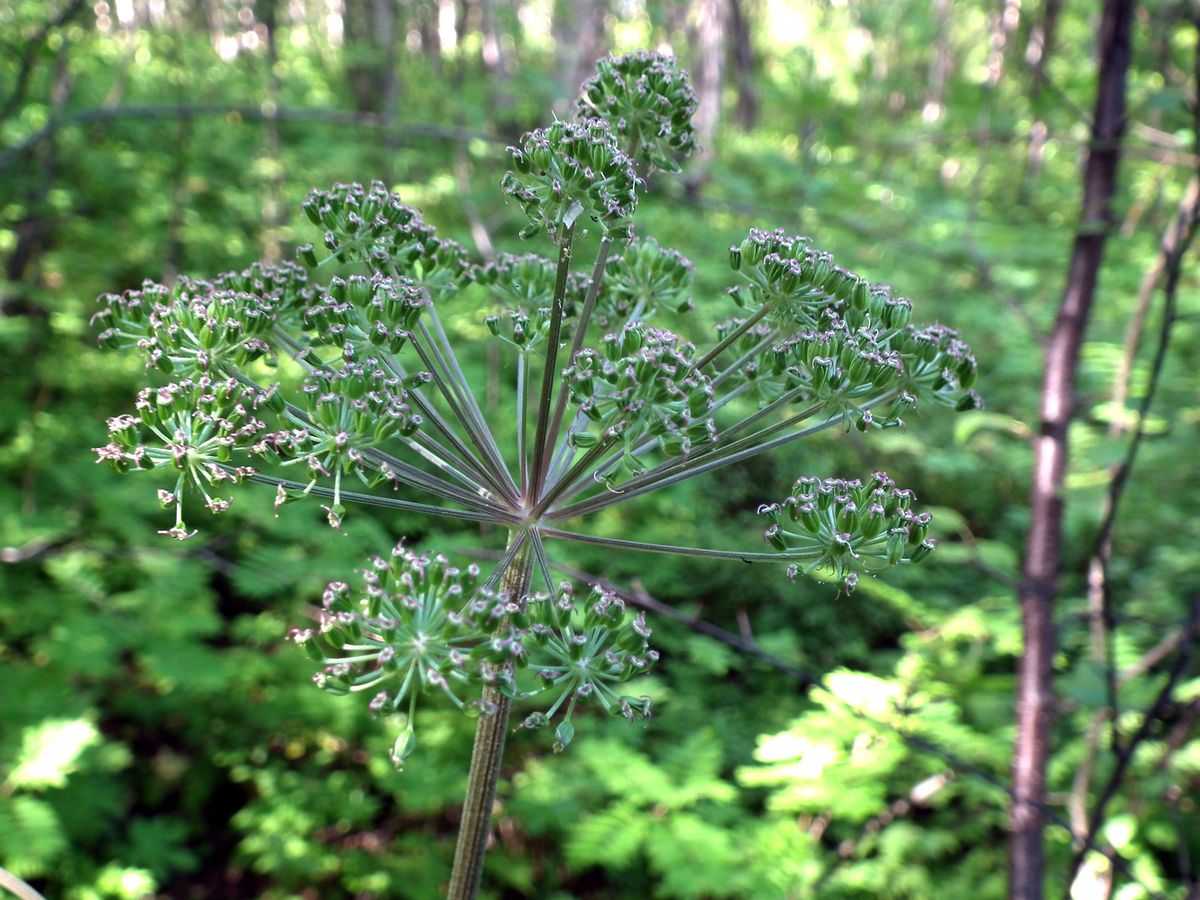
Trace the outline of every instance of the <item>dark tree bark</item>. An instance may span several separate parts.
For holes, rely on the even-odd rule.
[[[749,21],[744,0],[728,0],[728,17],[734,74],[737,92],[737,100],[735,110],[735,123],[742,131],[749,131],[757,124],[759,113],[759,97],[756,89],[757,67]]]
[[[1121,139],[1125,128],[1125,98],[1135,0],[1105,0],[1098,36],[1098,83],[1092,123],[1092,140],[1084,170],[1081,220],[1074,240],[1066,287],[1046,352],[1040,413],[1041,427],[1035,441],[1031,515],[1019,594],[1025,647],[1019,664],[1017,698],[1017,730],[1013,771],[1014,794],[1010,846],[1010,896],[1016,900],[1039,900],[1043,897],[1045,860],[1043,843],[1046,773],[1054,715],[1053,661],[1056,645],[1054,609],[1057,594],[1068,432],[1075,401],[1075,380],[1081,343],[1093,303],[1107,237],[1112,225],[1111,201],[1115,191]]]

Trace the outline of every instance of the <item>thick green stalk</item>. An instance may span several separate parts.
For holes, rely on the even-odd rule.
[[[484,689],[482,698],[485,706],[494,706],[494,713],[481,715],[478,721],[460,827],[448,893],[448,900],[473,900],[479,890],[490,828],[490,824],[508,728],[511,701],[490,685]],[[533,563],[530,542],[526,540],[504,575],[501,584],[501,591],[516,598],[529,592]],[[515,529],[510,531],[509,545],[525,536]]]

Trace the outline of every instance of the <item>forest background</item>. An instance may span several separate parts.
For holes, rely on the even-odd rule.
[[[522,213],[497,191],[509,143],[568,105],[600,55],[645,47],[674,51],[694,76],[702,152],[679,181],[658,181],[639,214],[651,233],[696,262],[696,318],[729,282],[726,250],[753,226],[809,234],[844,265],[915,299],[924,319],[951,323],[975,346],[987,408],[865,438],[841,431],[596,521],[601,532],[675,544],[756,547],[762,527],[754,506],[800,474],[889,472],[933,511],[939,550],[918,568],[862,581],[853,595],[761,565],[634,558],[570,547],[578,571],[602,571],[654,616],[663,660],[643,686],[658,714],[635,728],[596,718],[566,754],[553,755],[548,734],[511,740],[483,890],[493,897],[997,897],[1005,894],[1022,623],[1020,602],[1045,344],[1052,332],[1081,219],[1082,171],[1092,140],[1099,4],[1008,0],[700,0],[658,3],[549,0],[8,0],[0,3],[0,641],[0,865],[55,897],[435,897],[449,870],[472,725],[455,713],[430,711],[419,750],[402,774],[387,759],[396,728],[309,685],[310,665],[282,637],[307,617],[324,584],[400,538],[489,559],[503,535],[433,527],[419,516],[358,513],[341,538],[324,527],[316,504],[273,512],[269,489],[252,489],[186,545],[168,542],[150,478],[117,478],[93,461],[108,416],[125,409],[143,374],[135,358],[99,352],[90,320],[98,293],[284,258],[313,235],[297,209],[310,187],[381,178],[437,227],[483,254],[521,250]],[[1065,484],[1047,787],[1034,805],[1046,823],[1044,886],[1053,896],[1196,897],[1200,859],[1200,667],[1191,651],[1200,621],[1200,419],[1197,281],[1187,250],[1197,209],[1196,5],[1163,0],[1134,8],[1125,125],[1103,267],[1079,360]],[[502,377],[481,336],[474,364],[483,377]],[[451,324],[463,335],[484,334],[467,310]],[[1075,859],[1085,838],[1099,851]]]

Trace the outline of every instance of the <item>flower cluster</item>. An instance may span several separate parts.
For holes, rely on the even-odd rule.
[[[377,273],[370,278],[360,275],[351,275],[347,278],[334,277],[326,288],[303,312],[304,323],[316,333],[320,340],[340,347],[346,339],[360,343],[363,339],[392,353],[398,353],[408,341],[411,331],[430,302],[428,292],[406,276],[388,277]]]
[[[624,451],[615,468],[606,470],[609,482],[620,472],[640,472],[643,468],[634,453],[644,437],[654,438],[669,457],[686,454],[696,445],[713,441],[716,429],[710,416],[713,404],[712,382],[694,366],[695,348],[671,332],[634,322],[602,339],[603,353],[590,349],[581,350],[563,374],[579,412],[597,427],[599,434],[589,430],[575,430],[570,437],[575,447],[618,446]]]
[[[554,293],[556,274],[555,262],[535,254],[518,254],[499,253],[494,261],[477,267],[475,277],[477,283],[485,286],[501,306],[530,313],[539,308],[544,308]],[[587,277],[573,272],[568,276],[564,298],[564,317],[569,318],[584,298],[588,285]]]
[[[542,349],[542,343],[549,331],[551,311],[548,301],[554,295],[556,268],[553,262],[535,254],[502,254],[492,262],[477,268],[476,281],[486,287],[503,308],[499,312],[485,317],[484,322],[490,332],[521,352],[530,352]],[[573,318],[582,303],[588,287],[587,277],[572,272],[566,281],[563,302],[563,319]]]
[[[886,425],[893,420],[875,422],[866,405],[895,389],[904,372],[903,360],[897,351],[880,342],[878,333],[864,327],[852,331],[838,313],[827,309],[821,316],[822,330],[801,332],[771,348],[769,370],[780,391],[795,391],[797,403],[820,403],[825,410],[846,414],[863,431],[872,424]]]
[[[422,419],[408,404],[408,391],[423,382],[419,375],[403,379],[384,368],[376,358],[369,357],[361,361],[346,360],[340,368],[318,368],[305,377],[302,390],[306,398],[313,442],[310,463],[314,468],[348,468],[361,461],[361,451],[376,446],[396,434],[411,436],[422,423]]]
[[[820,401],[822,408],[863,429],[902,424],[901,414],[925,398],[962,410],[978,408],[982,402],[971,389],[977,367],[973,355],[953,330],[940,325],[912,326],[912,302],[892,296],[888,286],[875,284],[836,265],[830,255],[812,248],[808,239],[783,232],[752,229],[745,241],[730,248],[730,265],[744,276],[747,283],[731,290],[732,297],[751,314],[722,324],[718,329],[724,349],[739,354],[722,376],[765,406],[785,396],[804,402]],[[889,408],[882,412],[867,407],[886,399]]]
[[[695,148],[695,131],[691,121],[698,104],[687,73],[679,68],[673,58],[659,53],[642,51],[600,60],[597,64],[597,73],[583,84],[576,112],[581,117],[595,116],[606,120],[624,140],[631,156],[653,167],[670,172],[679,172],[676,156],[688,156]]]
[[[983,402],[972,387],[977,377],[977,362],[968,345],[961,340],[954,329],[936,323],[920,328],[910,326],[892,339],[892,345],[908,360],[903,381],[906,395],[917,397],[928,397],[942,405],[951,407],[961,412],[981,408]]]
[[[695,273],[693,264],[677,251],[660,246],[652,237],[632,241],[621,256],[609,261],[604,276],[595,311],[597,322],[603,329],[618,328],[622,323],[648,319],[658,308],[667,308],[682,312],[692,309],[693,304],[689,293],[693,285]]]
[[[897,488],[885,473],[876,472],[866,481],[803,476],[796,481],[789,496],[781,502],[761,506],[758,511],[772,522],[763,536],[773,548],[803,563],[789,568],[789,576],[822,568],[841,580],[848,592],[857,584],[859,571],[870,573],[906,562],[916,562],[931,553],[935,544],[928,536],[930,514],[911,512],[915,497],[911,491]]]
[[[535,309],[528,313],[522,309],[510,309],[485,317],[484,323],[491,334],[523,353],[540,351],[550,329],[551,311],[549,307],[542,306]]]
[[[313,190],[301,206],[312,223],[325,229],[324,245],[339,262],[365,262],[381,273],[410,277],[428,289],[436,300],[454,291],[470,278],[471,270],[465,250],[454,241],[438,238],[435,229],[424,222],[420,212],[402,203],[400,198],[376,180],[365,190],[361,184],[335,184],[329,191]],[[318,264],[312,244],[300,248],[301,256],[311,265]]]
[[[649,717],[651,710],[650,698],[625,696],[615,690],[616,686],[646,672],[660,655],[647,644],[651,633],[643,612],[630,617],[622,600],[614,593],[594,586],[581,607],[569,583],[563,582],[556,595],[538,594],[527,598],[525,609],[530,622],[526,640],[530,648],[529,669],[537,674],[542,690],[558,694],[547,711],[534,713],[523,719],[522,728],[542,728],[566,704],[565,717],[556,729],[554,750],[561,751],[572,739],[575,730],[571,721],[577,701],[592,698],[607,711],[629,719]]]
[[[457,707],[473,714],[494,712],[480,701],[466,699],[462,691],[488,683],[512,698],[526,700],[550,694],[547,708],[529,713],[523,727],[542,727],[565,707],[563,722],[556,731],[556,750],[569,743],[574,732],[571,720],[578,701],[592,698],[606,710],[630,717],[650,715],[649,699],[621,696],[615,686],[645,672],[659,655],[648,646],[650,631],[641,615],[630,616],[618,596],[596,588],[580,603],[567,582],[552,596],[544,593],[512,598],[480,584],[478,567],[456,568],[442,554],[420,555],[399,544],[388,558],[376,557],[362,573],[361,594],[355,599],[348,584],[334,581],[325,591],[317,628],[293,629],[289,638],[323,666],[313,678],[318,687],[335,694],[371,692],[370,709],[378,714],[407,713],[407,729],[398,742],[393,758],[400,765],[415,749],[415,716],[420,693],[441,693]]]
[[[509,151],[514,169],[504,176],[502,187],[506,193],[521,203],[531,223],[521,234],[529,238],[544,228],[557,241],[564,228],[569,229],[582,214],[598,223],[604,233],[616,239],[628,239],[632,234],[630,219],[637,205],[637,189],[641,184],[629,157],[619,149],[609,125],[601,119],[589,119],[578,122],[560,122],[526,134],[518,147],[510,147]]]
[[[978,407],[975,358],[951,328],[912,325],[912,303],[839,266],[804,237],[754,229],[728,253],[740,283],[727,292],[741,311],[717,327],[717,343],[703,355],[679,335],[646,324],[656,314],[690,309],[695,269],[684,256],[648,238],[633,240],[632,219],[643,183],[636,168],[678,171],[678,159],[694,149],[695,96],[673,59],[642,52],[603,61],[577,103],[577,119],[529,132],[510,151],[512,166],[501,185],[530,218],[523,237],[545,230],[558,245],[556,259],[502,254],[489,264],[471,263],[463,246],[445,239],[380,182],[311,191],[302,210],[324,233],[324,260],[312,243],[298,248],[301,264],[255,265],[245,271],[105,296],[95,321],[102,343],[139,352],[172,383],[140,392],[135,413],[109,420],[109,443],[96,453],[119,471],[170,468],[175,486],[158,494],[177,514],[171,536],[188,538],[181,507],[184,490],[197,489],[214,513],[230,505],[213,487],[248,479],[274,485],[277,505],[308,496],[327,498],[328,523],[341,527],[344,500],[477,523],[508,531],[509,548],[494,583],[530,585],[536,563],[546,593],[508,596],[478,582],[478,572],[402,548],[367,567],[360,597],[340,582],[329,586],[318,626],[291,635],[324,665],[316,682],[337,694],[373,690],[372,708],[381,713],[407,709],[409,728],[395,751],[399,761],[412,752],[416,696],[437,690],[463,709],[486,712],[499,693],[517,701],[547,694],[547,706],[525,717],[524,728],[541,727],[562,710],[555,747],[571,742],[575,705],[587,697],[628,718],[649,714],[649,701],[622,696],[616,687],[654,662],[646,625],[609,592],[554,589],[545,540],[575,540],[634,550],[728,559],[735,551],[599,537],[561,526],[677,482],[753,458],[837,423],[862,429],[900,424],[908,409],[926,400],[964,410]],[[801,478],[785,501],[762,507],[772,551],[748,555],[793,563],[788,573],[827,568],[852,589],[859,573],[920,559],[931,550],[927,515],[912,512],[913,497],[880,474],[864,482]],[[442,321],[443,300],[470,293],[488,300],[482,324],[516,356],[516,367],[490,367],[487,392],[469,376],[480,369],[462,353],[462,332]],[[584,219],[594,220],[601,237],[591,269],[577,265]],[[336,266],[325,284],[310,282],[310,268]],[[350,474],[365,484],[370,494],[342,489]],[[509,374],[510,403],[492,403]],[[514,427],[498,427],[494,415],[510,411]],[[461,691],[487,688],[473,705]]]
[[[99,462],[106,462],[118,471],[169,467],[179,472],[173,491],[159,490],[161,504],[176,509],[176,526],[162,533],[182,540],[190,535],[183,523],[181,502],[184,491],[191,486],[199,490],[207,507],[216,514],[229,508],[229,500],[209,493],[212,485],[239,481],[255,472],[251,466],[236,465],[235,454],[250,452],[268,426],[254,411],[262,404],[278,404],[278,395],[250,388],[233,379],[218,379],[202,376],[140,391],[136,404],[137,415],[121,415],[108,420],[110,443],[96,450]]]
[[[147,359],[147,365],[168,374],[195,375],[243,366],[271,352],[269,337],[283,303],[296,304],[305,287],[306,277],[301,267],[288,263],[278,267],[258,265],[244,273],[221,276],[213,282],[180,278],[173,289],[148,281],[141,288],[120,295],[106,294],[99,299],[102,307],[93,317],[92,323],[100,328],[99,341],[112,348],[137,349]]]

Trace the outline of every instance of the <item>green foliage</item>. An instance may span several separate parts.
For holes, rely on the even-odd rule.
[[[118,479],[86,457],[105,438],[96,418],[127,404],[142,376],[139,363],[96,351],[93,297],[153,278],[245,267],[274,241],[289,247],[313,237],[295,210],[310,186],[380,177],[447,235],[470,240],[466,206],[479,208],[500,250],[516,254],[525,217],[517,203],[497,211],[495,186],[510,163],[503,150],[578,85],[557,83],[550,45],[501,7],[512,80],[485,73],[477,30],[438,55],[396,44],[403,110],[394,134],[363,123],[279,120],[274,152],[259,117],[271,80],[264,45],[223,60],[206,25],[168,2],[169,17],[127,31],[111,10],[106,31],[88,10],[38,44],[27,95],[0,125],[0,252],[8,266],[0,295],[0,780],[9,778],[27,739],[70,722],[91,724],[99,737],[70,760],[59,786],[0,788],[0,864],[27,876],[50,897],[355,895],[433,897],[449,864],[470,723],[431,708],[409,773],[396,775],[387,757],[399,733],[306,685],[307,663],[279,644],[329,579],[405,535],[451,551],[498,546],[499,536],[405,512],[363,512],[333,535],[316,508],[287,504],[275,519],[270,489],[248,486],[223,518],[186,508],[204,535],[175,547],[154,537],[163,515],[142,479]],[[763,527],[754,510],[804,473],[888,471],[929,505],[941,543],[917,577],[862,578],[849,599],[832,586],[765,578],[760,566],[667,557],[615,560],[608,549],[579,545],[570,560],[743,635],[795,666],[868,675],[882,693],[915,705],[899,727],[945,742],[995,778],[1007,778],[1018,629],[1011,586],[1023,533],[1040,364],[1037,348],[1058,299],[1078,201],[1079,111],[1091,103],[1093,10],[1065,4],[1044,92],[1032,97],[1023,67],[1024,37],[1041,11],[1030,6],[1004,49],[1002,77],[989,81],[991,5],[959,3],[940,25],[925,2],[793,5],[785,23],[752,17],[760,121],[748,132],[724,122],[702,158],[710,172],[693,205],[674,187],[639,203],[640,228],[695,261],[693,329],[714,329],[725,316],[710,303],[729,282],[726,251],[760,221],[811,234],[844,265],[919,298],[923,317],[954,323],[974,339],[988,411],[924,419],[919,433],[830,434],[735,473],[730,469],[598,516],[594,533],[674,544],[733,546]],[[1005,795],[968,771],[865,837],[865,826],[946,766],[816,690],[808,699],[765,664],[666,621],[655,629],[665,659],[647,687],[662,714],[631,732],[603,719],[583,721],[571,753],[555,757],[546,731],[515,742],[485,883],[494,896],[694,896],[704,881],[736,897],[1001,896]],[[1055,802],[1073,789],[1098,699],[1086,617],[1085,568],[1111,463],[1124,445],[1109,423],[1132,421],[1148,375],[1142,350],[1124,409],[1111,403],[1135,293],[1188,176],[1162,159],[1190,146],[1191,31],[1171,3],[1147,5],[1132,75],[1131,116],[1141,125],[1121,166],[1123,227],[1108,255],[1089,343],[1070,482],[1058,659],[1064,701],[1051,776]],[[1111,584],[1120,605],[1119,657],[1129,665],[1170,633],[1193,586],[1197,545],[1194,376],[1200,357],[1190,267],[1165,378],[1115,537]],[[1180,858],[1200,859],[1200,836],[1188,828],[1200,773],[1195,732],[1168,729],[1136,759],[1104,831],[1150,890],[1185,897]],[[767,806],[804,780],[749,785],[760,743],[805,721],[848,756],[857,736],[888,760],[878,807],[803,812]],[[348,70],[387,58],[349,28],[340,47],[314,19],[280,26],[277,107],[358,109]],[[646,22],[611,13],[615,46],[672,44],[697,71],[674,11],[649,3]],[[705,760],[694,780],[727,786],[662,812],[613,784],[625,767],[673,798],[690,782],[681,746]],[[141,118],[116,114],[70,125],[82,110],[180,103],[228,104],[244,111]],[[15,48],[40,33],[51,4],[19,0],[0,11],[4,35]],[[1122,686],[1122,731],[1129,735],[1164,675],[1154,668]],[[445,317],[453,337],[478,342],[468,374],[487,384],[486,328],[452,308]],[[940,99],[928,80],[940,39],[954,60]],[[1071,853],[1065,832],[1049,832],[1052,882]],[[1040,169],[1031,168],[1028,136],[1039,119],[1048,129]],[[1,100],[13,87],[21,53],[0,54]],[[1171,727],[1185,724],[1198,682],[1187,675]],[[54,117],[65,123],[52,139],[9,155]],[[611,840],[585,859],[579,834],[607,829]],[[437,136],[451,124],[480,130],[458,146]],[[433,34],[422,2],[404,34]],[[675,309],[661,308],[653,324],[681,328]],[[1121,897],[1145,894],[1121,880]]]

